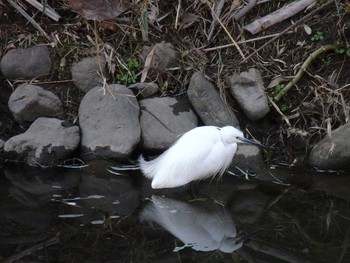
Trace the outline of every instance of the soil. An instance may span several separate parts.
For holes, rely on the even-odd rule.
[[[128,9],[117,18],[105,21],[87,20],[82,16],[72,11],[67,2],[55,0],[46,3],[62,16],[59,22],[55,22],[24,1],[18,1],[22,7],[53,39],[50,43],[22,16],[6,1],[0,1],[0,57],[13,48],[23,48],[33,45],[45,44],[50,46],[53,63],[51,76],[31,81],[52,91],[61,98],[66,110],[67,121],[77,122],[77,113],[79,102],[83,95],[72,83],[70,71],[72,63],[84,57],[102,53],[109,58],[109,73],[106,77],[108,83],[116,83],[118,74],[124,71],[120,62],[126,63],[131,58],[138,58],[144,45],[150,45],[164,41],[172,43],[181,54],[180,66],[153,79],[147,79],[161,85],[161,96],[186,96],[186,91],[191,75],[198,70],[204,72],[217,87],[227,103],[236,113],[242,127],[250,134],[271,148],[266,159],[272,163],[303,163],[313,145],[323,137],[329,128],[334,129],[348,121],[350,96],[350,50],[349,46],[350,28],[349,16],[350,6],[349,1],[335,1],[312,16],[271,42],[244,63],[236,47],[219,48],[232,43],[226,31],[233,37],[246,57],[265,44],[270,38],[262,38],[282,31],[304,17],[309,11],[302,12],[258,34],[253,35],[245,31],[242,26],[279,8],[291,1],[273,1],[260,4],[242,20],[238,22],[231,18],[235,11],[244,5],[244,1],[232,1],[240,4],[234,10],[230,10],[231,1],[226,1],[220,17],[222,24],[216,23],[212,35],[208,40],[208,33],[214,20],[208,5],[205,1],[182,1],[177,21],[178,1],[140,1],[138,5]],[[312,52],[327,44],[342,44],[343,51],[339,49],[323,53],[312,61],[301,78],[291,90],[278,101],[265,118],[257,122],[250,122],[240,111],[234,99],[228,92],[226,78],[233,73],[245,71],[251,67],[257,68],[263,77],[267,93],[271,98],[296,75],[300,67]],[[24,131],[14,120],[6,105],[12,90],[22,81],[9,81],[0,75],[0,138],[5,140]],[[143,40],[139,20],[143,12],[147,12],[149,19],[155,17],[154,21],[148,25],[148,40]],[[136,82],[140,80],[143,61],[135,70],[137,77]],[[309,7],[311,11],[322,5],[326,1],[316,1],[315,6]],[[216,46],[217,50],[205,50]],[[277,84],[270,88],[272,80]],[[280,83],[275,79],[283,79]]]

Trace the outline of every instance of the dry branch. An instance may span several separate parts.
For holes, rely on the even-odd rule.
[[[260,51],[268,45],[276,40],[287,32],[291,30],[293,28],[299,25],[306,20],[318,12],[334,2],[333,0],[328,0],[328,2],[317,8],[311,12],[307,15],[303,17],[299,20],[293,24],[292,24],[281,32],[261,46],[248,56],[242,61],[241,60],[240,64],[245,62]]]
[[[248,4],[245,6],[234,15],[234,19],[238,21],[239,20],[241,19],[249,13],[257,4],[257,0],[249,0]]]
[[[26,2],[27,2],[52,19],[57,22],[61,17],[60,15],[49,6],[46,4],[44,5],[39,2],[36,0],[26,0]]]
[[[259,33],[260,32],[275,24],[276,24],[296,14],[301,11],[308,6],[316,1],[317,0],[298,0],[281,8],[270,14],[264,17],[260,18],[245,26],[243,28],[253,34]]]

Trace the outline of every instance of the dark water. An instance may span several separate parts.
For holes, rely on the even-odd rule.
[[[57,168],[53,169],[36,169],[17,166],[5,167],[1,174],[0,220],[1,224],[0,245],[0,262],[328,262],[350,262],[350,176],[343,174],[313,173],[309,171],[298,171],[273,169],[249,180],[228,174],[219,181],[206,181],[187,187],[164,191],[153,191],[150,187],[150,182],[145,179],[136,171],[124,171],[125,175],[110,174],[106,169],[109,164],[105,162],[97,162],[86,168],[80,169]]]

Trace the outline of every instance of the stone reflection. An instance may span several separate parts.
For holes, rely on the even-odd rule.
[[[40,205],[49,202],[54,194],[64,190],[70,189],[78,185],[80,177],[79,174],[74,171],[61,168],[54,168],[42,169],[31,167],[12,166],[6,168],[4,171],[5,176],[11,181],[12,185],[9,189],[9,193],[18,201],[24,205],[32,207]]]
[[[237,238],[237,233],[235,225],[231,216],[224,208],[206,209],[194,206],[184,202],[168,198],[159,197],[154,195],[150,204],[145,207],[140,216],[140,220],[155,222],[161,226],[184,243],[184,247],[178,247],[173,251],[178,251],[186,247],[190,247],[197,251],[206,251],[219,250],[226,253],[230,253],[242,247],[243,242],[243,238]]]

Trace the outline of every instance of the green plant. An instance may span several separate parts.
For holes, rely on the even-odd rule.
[[[317,31],[311,38],[312,41],[320,41],[324,39],[324,35],[323,32],[319,31]]]
[[[284,83],[279,83],[281,84],[277,84],[276,87],[275,85],[271,93],[272,97],[276,96],[280,91],[284,89],[285,85]]]
[[[136,82],[136,80],[137,76],[135,71],[139,66],[140,65],[137,59],[133,57],[128,59],[127,58],[126,64],[121,64],[119,73],[117,74],[115,79],[116,83],[121,84],[127,85],[128,84],[132,84]]]

